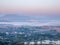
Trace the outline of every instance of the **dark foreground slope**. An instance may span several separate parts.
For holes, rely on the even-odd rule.
[[[24,45],[24,42],[29,42],[34,41],[34,42],[46,40],[56,40],[54,41],[59,40],[60,40],[60,34],[59,29],[57,32],[57,28],[58,30],[60,27],[60,26],[18,26],[10,25],[2,24],[4,25],[0,25],[0,45],[19,45],[17,44],[22,45]]]

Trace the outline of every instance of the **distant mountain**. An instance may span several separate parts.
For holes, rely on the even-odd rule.
[[[5,15],[0,14],[0,22],[14,22],[27,21],[33,21],[46,22],[55,21],[59,21],[60,20],[60,16],[48,16],[44,15],[46,16],[42,15],[43,16],[39,15],[38,16],[36,15],[29,15],[17,14],[3,14]],[[2,15],[2,16],[1,17],[1,15]]]
[[[36,16],[31,15],[27,15],[17,14],[6,14],[2,16],[0,16],[0,22],[20,22],[22,22],[17,24],[19,25],[20,24],[26,25],[37,26],[43,26],[45,25],[48,26],[46,25],[51,26],[60,26],[60,20],[59,16],[38,16],[34,15]],[[25,23],[22,23],[23,21]],[[17,23],[12,23],[15,24]],[[0,24],[1,24],[2,23],[0,23]]]
[[[31,19],[29,16],[18,15],[16,14],[7,14],[7,15],[0,17],[0,22],[16,22],[23,21],[27,21]]]

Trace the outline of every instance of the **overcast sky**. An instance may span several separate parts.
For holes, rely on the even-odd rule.
[[[56,14],[60,13],[60,0],[0,0],[0,13],[18,13],[31,14],[42,14],[40,13],[45,14]]]

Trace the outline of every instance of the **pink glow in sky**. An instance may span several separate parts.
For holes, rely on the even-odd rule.
[[[50,13],[51,15],[51,13],[55,14],[56,12],[56,14],[60,13],[60,0],[0,0],[0,13],[18,13],[31,14],[40,14],[41,13],[46,14]]]

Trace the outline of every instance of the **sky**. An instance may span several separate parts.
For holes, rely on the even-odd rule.
[[[60,0],[0,0],[0,20],[1,18],[4,19],[2,17],[6,16],[8,13],[8,15],[12,14],[14,15],[14,14],[18,15],[22,15],[22,17],[23,15],[22,19],[26,19],[27,18],[27,20],[32,21],[30,22],[23,22],[22,24],[26,25],[24,24],[32,25],[60,25]],[[11,18],[16,16],[12,16],[13,17],[8,18],[8,20],[13,20],[13,18]],[[25,17],[23,16],[25,15],[27,15],[29,18]],[[21,24],[21,21],[20,23],[14,23],[17,24]],[[45,23],[40,23],[43,21]],[[6,17],[4,20],[7,19]],[[16,18],[18,18],[17,16]],[[30,18],[30,20],[28,19]],[[14,24],[13,22],[12,24]],[[9,17],[10,16],[8,16],[8,17]],[[11,23],[11,22],[10,21],[10,23]]]
[[[0,13],[14,13],[27,14],[59,14],[60,12],[60,0],[0,0]]]

